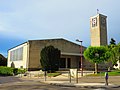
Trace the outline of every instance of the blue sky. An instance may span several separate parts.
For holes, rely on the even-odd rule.
[[[120,13],[119,11],[120,7],[119,2],[120,4],[120,0],[0,0],[0,51],[3,55],[7,56],[7,50],[11,48],[28,40],[34,39],[38,39],[59,38],[64,38],[66,39],[78,43],[74,40],[79,39],[83,40],[83,45],[85,46],[89,46],[90,44],[90,17],[96,15],[97,8],[98,10],[99,8],[99,13],[106,15],[107,15],[108,38],[108,43],[111,37],[115,39],[117,43],[120,42],[120,38],[119,40],[120,34]]]

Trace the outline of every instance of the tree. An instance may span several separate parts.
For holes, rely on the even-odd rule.
[[[112,38],[111,37],[110,45],[116,45],[116,41]]]
[[[7,66],[7,60],[1,53],[0,56],[0,66]]]
[[[109,50],[111,53],[110,61],[112,61],[112,64],[115,65],[116,65],[118,60],[120,60],[120,42],[119,44],[112,46],[114,45],[109,45]]]
[[[90,47],[92,46],[88,47],[84,52],[84,55],[85,59],[90,61],[91,62],[95,63],[95,72],[96,74],[98,72],[97,67],[98,69],[97,64],[98,64],[102,62],[107,61],[110,57],[111,53],[109,52],[107,47],[103,46],[97,47]]]
[[[108,44],[109,52],[111,52],[111,56],[109,60],[112,62],[113,66],[115,66],[113,65],[117,66],[117,61],[120,60],[120,43],[116,44],[116,42],[112,37],[109,45]]]
[[[54,46],[49,45],[51,46],[44,47],[42,50],[40,55],[41,57],[40,61],[41,63],[42,68],[46,70],[46,71],[50,71],[53,72],[57,70],[58,70],[59,66],[60,54],[60,50],[57,50],[59,49],[52,47]]]

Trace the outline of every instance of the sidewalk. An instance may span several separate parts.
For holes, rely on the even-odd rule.
[[[79,83],[76,83],[76,79],[74,78],[71,79],[71,84],[70,81],[69,77],[64,75],[59,75],[61,76],[53,77],[47,77],[45,82],[45,78],[43,77],[37,78],[39,77],[29,77],[25,76],[27,77],[22,77],[22,79],[33,80],[39,82],[46,83],[47,84],[60,86],[73,87],[89,88],[108,88],[106,87],[113,88],[120,88],[120,78],[119,80],[120,76],[116,77],[110,77],[109,84],[110,85],[106,86],[105,85],[104,77],[94,77],[86,76],[88,77],[84,76],[85,77],[79,77],[78,82]]]
[[[85,82],[82,80],[81,82],[79,78],[78,82],[77,84],[75,79],[73,79],[71,80],[71,84],[69,80],[70,79],[65,79],[63,80],[64,77],[61,77],[62,80],[61,81],[58,77],[58,80],[56,76],[56,78],[48,79],[45,81],[39,81],[41,82],[53,85],[63,86],[70,87],[75,87],[88,88],[103,88],[112,87],[110,88],[115,87],[113,88],[117,87],[115,88],[120,88],[120,85],[114,85],[116,84],[109,83],[109,86],[106,86],[104,82],[97,82],[99,83],[92,81],[94,82]],[[90,80],[89,78],[88,80]]]

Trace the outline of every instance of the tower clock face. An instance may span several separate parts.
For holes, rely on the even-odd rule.
[[[92,27],[98,26],[97,25],[97,16],[96,18],[92,18]]]
[[[96,18],[93,18],[92,23],[92,24],[96,24],[97,22]]]

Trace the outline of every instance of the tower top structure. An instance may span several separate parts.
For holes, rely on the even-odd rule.
[[[96,46],[107,45],[107,16],[97,13],[97,15],[90,17],[90,25],[91,39],[91,46]]]

